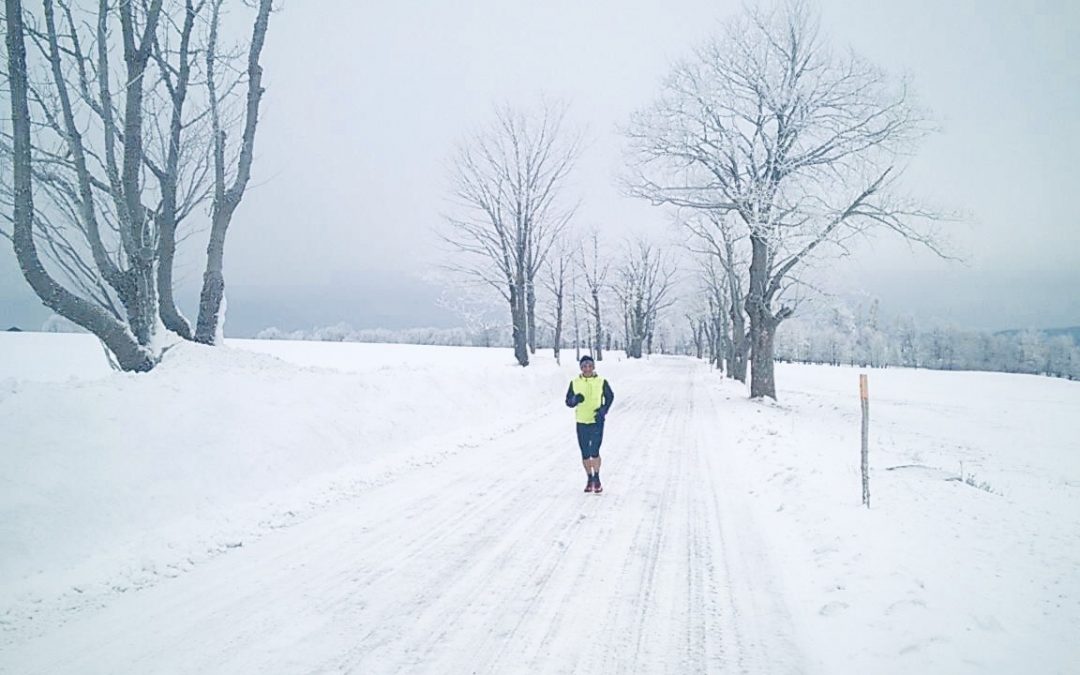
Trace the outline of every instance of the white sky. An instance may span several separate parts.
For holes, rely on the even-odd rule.
[[[467,130],[488,121],[493,103],[531,104],[541,95],[569,101],[571,122],[586,131],[589,142],[566,195],[581,202],[576,224],[621,237],[623,232],[669,233],[671,220],[663,211],[622,196],[614,183],[624,143],[616,128],[653,99],[670,65],[742,5],[731,1],[679,0],[507,2],[503,1],[358,3],[353,0],[290,0],[272,18],[264,58],[266,92],[258,135],[253,181],[230,229],[226,258],[227,282],[235,287],[333,287],[351,279],[391,271],[415,276],[431,268],[435,238],[431,230],[446,207],[448,157]],[[1065,0],[1024,3],[966,0],[947,3],[819,0],[822,31],[836,47],[850,46],[892,74],[909,74],[919,99],[941,124],[942,132],[928,140],[906,174],[913,193],[971,215],[953,231],[969,262],[948,274],[1020,274],[1035,269],[1069,275],[1080,268],[1080,229],[1069,197],[1080,176],[1080,47],[1075,39],[1080,9]],[[884,239],[845,272],[849,284],[875,286],[879,272],[942,271],[944,264]],[[196,284],[201,274],[201,250],[177,272],[182,283]],[[19,281],[10,254],[0,261],[0,281]]]
[[[570,196],[583,199],[578,224],[616,231],[623,226],[664,228],[669,220],[661,211],[621,196],[614,184],[622,141],[615,128],[654,97],[670,64],[725,17],[740,10],[737,3],[696,0],[512,3],[483,0],[467,3],[406,2],[370,4],[341,0],[290,2],[273,19],[265,58],[268,88],[258,140],[257,188],[250,191],[231,232],[229,263],[233,276],[253,281],[286,276],[316,281],[361,268],[418,269],[445,200],[446,163],[456,141],[470,128],[487,120],[494,101],[531,104],[540,93],[570,101],[572,121],[587,129],[591,144],[579,165]],[[1080,178],[1074,159],[1080,152],[1080,50],[1069,28],[1080,24],[1080,12],[1072,2],[1036,2],[1029,8],[1006,2],[870,2],[826,0],[820,2],[823,29],[837,46],[849,45],[892,73],[911,75],[916,93],[944,130],[926,143],[907,174],[913,191],[972,215],[956,232],[976,268],[1077,267],[1080,262],[1080,230],[1066,196]],[[874,266],[907,269],[921,263],[902,250],[902,255],[875,256]]]

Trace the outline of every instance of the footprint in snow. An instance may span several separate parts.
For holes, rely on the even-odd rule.
[[[839,613],[850,607],[846,602],[835,601],[826,604],[819,609],[819,614],[823,616],[831,616]]]

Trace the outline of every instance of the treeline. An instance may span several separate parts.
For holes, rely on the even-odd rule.
[[[456,346],[473,346],[506,347],[512,344],[508,330],[471,331],[461,327],[449,328],[367,329],[356,329],[346,323],[339,323],[334,325],[303,330],[284,331],[276,327],[270,327],[262,330],[256,335],[256,339],[378,343]]]
[[[309,329],[286,331],[272,326],[256,333],[255,339],[407,344],[443,346],[513,347],[512,329],[508,324],[448,328],[356,329],[344,322],[334,325]],[[537,331],[537,349],[551,349],[554,341],[553,331],[546,326]],[[623,350],[626,346],[625,341],[614,336],[612,332],[605,331],[603,342],[606,350]],[[581,352],[589,352],[596,339],[587,329],[581,333],[582,342],[578,347]],[[575,349],[574,341],[568,337],[559,341],[562,349]]]
[[[836,307],[818,317],[791,319],[776,336],[776,361],[879,368],[904,367],[944,370],[967,370],[1038,374],[1080,380],[1080,346],[1072,336],[1076,331],[1031,330],[990,332],[952,327],[920,328],[913,318],[907,317],[887,322],[878,322],[876,302],[867,311]],[[344,322],[335,325],[302,330],[286,331],[273,327],[260,331],[255,338],[266,339],[490,347],[510,347],[514,343],[509,325],[487,326],[482,329],[457,328],[356,329]],[[663,344],[671,342],[676,353],[695,354],[695,345],[686,335],[674,336],[662,330],[656,353],[669,353]],[[550,348],[552,337],[549,331],[541,330],[538,337],[539,348]],[[624,348],[624,342],[608,333],[607,350]],[[563,340],[562,348],[573,349],[573,340]]]
[[[793,319],[777,334],[776,355],[779,361],[870,367],[896,366],[948,370],[970,370],[1038,374],[1080,380],[1080,347],[1068,332],[1031,330],[995,332],[945,327],[920,328],[912,317],[905,317],[888,323],[878,322],[876,302],[866,311],[835,308],[819,319]]]

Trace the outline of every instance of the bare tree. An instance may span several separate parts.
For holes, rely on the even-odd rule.
[[[226,157],[227,136],[222,120],[221,107],[222,99],[217,87],[218,75],[215,69],[220,15],[223,0],[212,0],[212,10],[209,46],[206,53],[206,69],[213,137],[214,181],[210,237],[207,248],[207,260],[203,281],[195,339],[206,344],[215,344],[220,340],[222,333],[222,314],[225,286],[223,271],[224,243],[233,216],[242,199],[250,177],[259,109],[264,89],[262,85],[262,68],[259,61],[269,23],[272,0],[260,0],[248,52],[245,118],[235,170],[230,184],[226,185],[229,166]]]
[[[728,287],[725,273],[719,269],[719,264],[715,256],[707,255],[699,259],[701,264],[700,279],[705,305],[701,321],[703,331],[709,347],[710,363],[723,373],[726,363],[729,376],[734,377],[732,369],[733,349],[727,310],[731,303],[728,293]]]
[[[192,338],[190,326],[177,310],[172,292],[172,270],[178,226],[209,196],[210,124],[199,123],[217,100],[211,88],[203,112],[186,112],[196,51],[191,44],[207,0],[155,0],[116,3],[100,0],[96,10],[73,8],[69,0],[42,0],[43,20],[19,21],[20,36],[29,37],[39,56],[36,64],[9,62],[12,77],[20,66],[26,85],[30,142],[29,171],[37,193],[45,197],[30,214],[32,247],[15,246],[27,280],[50,308],[99,336],[125,370],[149,370],[160,358],[162,325],[182,336]],[[266,29],[271,0],[261,0],[252,44],[255,66]],[[22,160],[15,152],[14,136],[0,135],[0,154]],[[0,182],[0,199],[13,207],[18,187]],[[202,49],[213,53],[218,35],[212,30]],[[245,139],[254,136],[254,120],[245,129]],[[9,12],[5,20],[13,27],[14,18]],[[223,0],[213,0],[215,14]]]
[[[579,309],[578,310],[579,298],[577,287],[577,276],[576,274],[571,277],[571,302],[574,337],[575,357],[575,361],[579,361],[581,357],[581,333]]]
[[[144,79],[162,3],[123,3],[112,10],[101,0],[93,38],[81,35],[68,3],[43,0],[44,30],[26,30],[21,3],[7,3],[9,78],[12,83],[13,137],[2,149],[13,157],[14,170],[11,191],[15,252],[26,279],[49,308],[98,335],[124,370],[151,370],[160,354],[154,344],[157,326],[156,237],[151,213],[143,204],[142,164]],[[107,36],[110,17],[121,24],[123,65],[120,76],[124,102],[122,112],[114,101],[109,78],[108,52],[101,42]],[[46,76],[32,84],[25,49],[27,33],[38,50]],[[60,281],[47,270],[37,251],[35,229],[60,270]],[[36,210],[30,193],[33,180],[40,190],[53,209]],[[83,50],[82,43],[99,40],[97,63]],[[92,91],[90,74],[97,68],[97,91]],[[71,228],[82,234],[81,240],[68,235]],[[102,145],[90,146],[97,136]]]
[[[494,347],[500,340],[506,329],[505,316],[498,311],[498,306],[494,304],[487,289],[473,285],[458,288],[453,292],[444,291],[437,301],[437,305],[458,315],[464,321],[466,333],[474,346]]]
[[[686,319],[689,330],[691,343],[693,345],[695,358],[700,359],[704,358],[705,352],[705,327],[707,319],[699,314],[687,313],[683,316]]]
[[[47,272],[42,264],[34,241],[35,211],[33,200],[33,173],[28,73],[23,12],[20,0],[5,0],[5,25],[8,71],[10,86],[12,132],[9,151],[12,158],[11,204],[13,208],[11,237],[19,264],[27,281],[47,306],[57,311],[62,307],[82,325],[92,327],[129,370],[149,370],[153,365],[152,355],[135,341],[128,328],[122,321],[64,288]]]
[[[730,325],[730,334],[725,330],[724,334],[725,341],[729,341],[724,352],[727,359],[727,371],[731,378],[745,383],[750,342],[746,327],[744,276],[747,265],[742,249],[748,238],[739,234],[731,216],[714,211],[703,211],[695,214],[685,221],[686,228],[695,236],[700,248],[692,247],[693,251],[710,256],[716,267],[705,265],[706,281],[716,302],[726,302],[724,326]],[[716,292],[715,283],[721,280],[726,287],[722,293]]]
[[[579,263],[589,301],[589,310],[592,320],[592,327],[591,331],[593,351],[592,356],[595,361],[603,361],[603,338],[604,334],[601,307],[601,293],[606,285],[610,266],[608,262],[601,261],[599,235],[594,231],[591,237],[591,246],[587,249],[583,247],[581,253]]]
[[[618,270],[618,280],[615,291],[624,309],[624,324],[626,332],[626,353],[631,358],[641,358],[646,347],[654,332],[659,312],[674,303],[670,298],[675,269],[659,250],[643,241],[629,247],[626,258]]]
[[[561,364],[560,353],[564,323],[564,313],[567,290],[567,282],[573,280],[575,272],[571,253],[564,238],[560,238],[546,264],[546,274],[543,281],[546,290],[551,295],[552,303],[553,354],[556,362]]]
[[[152,151],[147,152],[145,164],[158,180],[161,199],[155,214],[158,230],[158,257],[157,280],[159,295],[159,314],[166,328],[189,340],[194,338],[192,327],[176,305],[173,286],[174,263],[179,229],[186,217],[209,197],[209,158],[210,134],[205,131],[205,110],[192,111],[187,105],[192,88],[193,76],[198,77],[197,47],[192,45],[196,24],[209,0],[185,0],[180,23],[167,13],[161,19],[164,29],[154,38],[152,54],[158,68],[160,80],[165,89],[164,105],[168,111],[168,127],[160,132],[161,157],[152,157]],[[179,42],[174,49],[171,42],[174,37]],[[99,36],[99,44],[104,44],[103,36]]]
[[[911,102],[905,85],[893,86],[885,74],[853,55],[840,57],[829,51],[818,34],[816,20],[802,0],[791,0],[767,12],[753,10],[726,25],[725,33],[701,47],[669,76],[657,104],[634,117],[628,133],[638,160],[633,192],[656,203],[736,215],[750,243],[751,253],[745,306],[751,327],[751,397],[776,397],[772,349],[776,328],[795,311],[783,297],[798,267],[815,255],[842,252],[848,239],[881,227],[941,253],[929,228],[938,215],[895,196],[898,162],[927,129]]]
[[[563,128],[565,106],[544,106],[536,117],[504,107],[497,109],[494,123],[468,139],[458,150],[452,170],[453,192],[462,213],[447,218],[448,229],[442,237],[461,257],[449,266],[453,270],[489,285],[509,304],[515,356],[520,365],[528,366],[530,347],[535,345],[535,279],[554,244],[574,211],[560,208],[559,196],[578,153],[579,142],[576,136],[567,136]]]

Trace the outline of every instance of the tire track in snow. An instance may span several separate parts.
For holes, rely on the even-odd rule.
[[[806,673],[810,668],[802,660],[794,640],[791,615],[785,603],[781,577],[776,571],[761,537],[746,497],[746,484],[740,482],[738,463],[732,452],[723,453],[727,462],[723,471],[717,471],[717,453],[704,452],[700,456],[702,471],[712,479],[712,489],[706,498],[712,530],[708,540],[717,557],[725,582],[725,610],[720,615],[723,641],[720,646],[734,661],[727,668],[740,673]],[[722,406],[716,387],[705,386],[705,397],[711,407]]]
[[[594,632],[604,640],[583,660],[584,670],[607,672],[646,671],[647,667],[641,662],[646,638],[655,638],[657,633],[648,625],[657,596],[657,565],[667,537],[667,520],[670,516],[670,504],[677,487],[677,451],[679,418],[675,411],[683,402],[668,395],[658,401],[655,393],[663,375],[659,373],[639,383],[641,403],[627,417],[633,421],[621,430],[624,437],[632,439],[627,451],[635,461],[627,469],[626,488],[618,490],[617,499],[605,503],[604,517],[615,525],[607,537],[596,545],[601,553],[595,561],[594,575],[603,575],[618,570],[594,589],[597,595],[593,602],[606,609],[604,618]]]
[[[538,487],[546,496],[514,486],[507,499],[497,497],[491,502],[501,507],[484,511],[485,518],[470,524],[479,535],[459,537],[462,550],[449,558],[454,566],[439,578],[423,581],[423,590],[413,593],[421,600],[403,607],[405,614],[418,613],[404,635],[397,637],[398,648],[386,643],[354,649],[340,665],[346,667],[363,666],[365,671],[374,663],[395,663],[408,668],[420,662],[442,663],[455,637],[462,641],[452,652],[471,654],[470,663],[498,658],[502,645],[511,644],[529,611],[521,612],[517,621],[500,619],[509,609],[519,587],[531,589],[526,610],[541,597],[562,557],[561,550],[567,531],[579,524],[578,500],[591,496],[569,493],[562,474],[574,470],[572,426],[568,434],[564,423],[546,424],[542,430],[528,429],[499,456],[512,458],[500,463],[513,474],[539,473]],[[508,632],[481,631],[478,626],[514,624]],[[459,621],[438,628],[447,616],[481,618],[474,622]],[[545,452],[539,458],[526,452],[539,438]],[[486,598],[501,597],[505,601],[496,608]],[[397,617],[387,617],[386,625],[398,624]],[[510,576],[500,571],[517,569],[519,573]]]

